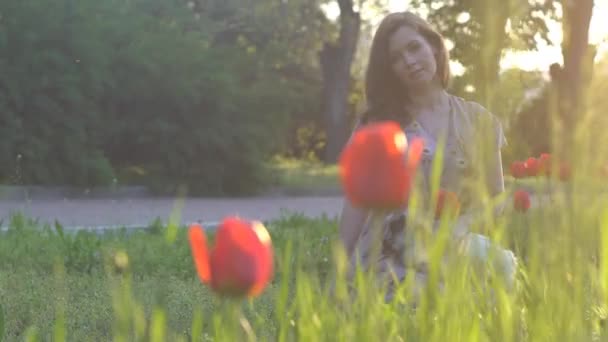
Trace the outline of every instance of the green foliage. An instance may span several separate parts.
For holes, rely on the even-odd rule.
[[[555,3],[551,0],[536,1],[532,2],[525,0],[494,0],[488,1],[460,0],[447,2],[430,0],[414,0],[411,7],[418,11],[428,13],[428,20],[439,32],[453,44],[453,48],[450,52],[450,57],[459,62],[465,67],[465,83],[473,85],[476,90],[471,94],[474,99],[490,109],[494,109],[494,98],[503,96],[494,89],[498,82],[500,67],[500,60],[505,50],[536,50],[537,39],[541,39],[549,43],[548,28],[543,15],[551,18],[555,17]]]
[[[343,193],[340,184],[338,165],[326,165],[321,163],[317,160],[310,161],[299,159],[288,159],[275,156],[272,161],[268,166],[271,171],[275,176],[275,181],[274,185],[278,186],[285,195],[313,195],[328,194],[337,195]]]
[[[189,194],[229,194],[254,192],[267,181],[263,162],[273,153],[280,152],[290,136],[288,128],[292,117],[314,117],[317,113],[320,78],[316,74],[316,38],[326,24],[313,4],[303,1],[286,3],[258,2],[250,12],[239,2],[208,2],[205,9],[181,0],[94,1],[44,0],[36,3],[1,3],[0,8],[0,49],[11,52],[0,57],[0,68],[7,71],[0,82],[0,116],[4,123],[0,129],[2,136],[0,182],[21,184],[61,184],[83,186],[137,183],[148,184],[158,191],[173,193],[182,186],[186,186]]]
[[[514,146],[517,154],[522,158],[528,155],[534,156],[551,151],[551,133],[553,129],[552,119],[556,119],[555,113],[551,113],[551,93],[553,85],[552,84],[543,88],[541,93],[524,104],[516,116],[511,131],[512,140],[519,146]],[[538,134],[538,132],[544,132],[550,134]]]
[[[4,336],[5,330],[5,324],[4,311],[2,306],[0,303],[0,341],[2,341]]]
[[[520,158],[554,150],[556,143],[564,139],[564,135],[573,132],[577,135],[581,134],[592,138],[603,134],[603,129],[606,125],[605,114],[608,109],[608,103],[605,96],[608,77],[608,60],[605,56],[592,66],[589,61],[585,61],[584,68],[592,71],[587,84],[583,85],[585,90],[583,100],[587,111],[577,119],[578,128],[565,126],[558,109],[559,101],[559,90],[563,83],[560,70],[554,64],[551,81],[537,88],[537,94],[529,98],[522,103],[510,120],[509,141],[516,143],[510,149],[512,153]],[[588,154],[597,154],[604,148],[596,143],[589,146]]]
[[[513,68],[501,72],[499,82],[496,86],[498,96],[494,100],[494,109],[493,113],[506,122],[507,128],[517,113],[528,99],[539,93],[546,82],[541,71],[529,71]]]
[[[287,2],[257,1],[250,10],[243,7],[240,1],[211,1],[209,7],[209,16],[213,18],[219,17],[231,24],[220,27],[214,39],[214,46],[237,46],[253,56],[260,70],[254,74],[249,71],[251,63],[238,70],[245,76],[243,81],[257,90],[250,105],[252,109],[258,108],[262,101],[274,101],[273,110],[291,114],[284,122],[287,126],[269,139],[275,143],[275,152],[291,157],[302,158],[319,155],[325,138],[320,108],[320,100],[322,85],[321,75],[318,64],[318,53],[327,37],[332,36],[336,27],[328,21],[320,10],[318,1],[295,0]]]
[[[83,231],[79,231],[74,234],[66,234],[66,233],[60,223],[56,222],[55,227],[64,258],[65,266],[66,268],[80,272],[91,273],[94,266],[100,262],[101,258],[101,249],[100,251],[101,242],[95,235],[94,233]]]
[[[91,14],[91,9],[66,1],[58,2],[44,1],[40,3],[3,3],[0,7],[3,19],[0,23],[0,49],[11,52],[0,57],[0,66],[5,72],[0,82],[0,105],[3,124],[1,135],[5,138],[0,159],[4,166],[0,173],[1,180],[16,176],[15,182],[47,184],[51,183],[84,185],[109,182],[113,175],[100,147],[101,142],[94,131],[100,127],[100,114],[97,102],[105,82],[106,60],[99,53],[103,47],[97,39],[90,20],[82,14]]]
[[[535,124],[535,117],[528,117],[525,127],[522,127],[521,117],[521,112],[531,103],[543,95],[544,90],[549,83],[543,79],[541,72],[537,71],[533,72],[514,69],[510,69],[501,73],[499,82],[496,86],[496,93],[498,94],[494,99],[494,112],[500,119],[502,123],[508,143],[507,147],[503,151],[503,159],[509,166],[511,161],[529,156],[537,156],[542,153],[551,151],[545,146],[538,146],[538,144],[531,144],[530,139],[536,137],[536,139],[541,138],[538,132],[547,128]],[[523,138],[524,131],[527,137]]]

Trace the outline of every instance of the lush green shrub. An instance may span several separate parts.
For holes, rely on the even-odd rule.
[[[288,65],[292,71],[276,66],[291,51],[265,28],[245,17],[237,30],[230,31],[234,40],[217,39],[228,27],[215,11],[198,13],[181,0],[164,2],[153,0],[96,2],[91,0],[77,1],[57,1],[43,0],[34,3],[16,2],[0,4],[0,50],[10,52],[0,57],[0,67],[4,72],[0,84],[0,109],[2,144],[0,148],[0,181],[5,183],[91,186],[98,185],[144,183],[159,191],[174,193],[179,186],[186,186],[190,194],[220,194],[253,193],[268,180],[263,164],[273,152],[279,152],[288,137],[287,126],[292,115],[309,115],[313,108],[319,83],[315,78],[300,80],[298,76],[304,71],[300,65]],[[223,10],[224,15],[240,12],[234,3]]]

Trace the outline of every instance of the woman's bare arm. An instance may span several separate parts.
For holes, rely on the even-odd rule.
[[[357,240],[360,235],[368,215],[368,211],[364,209],[356,208],[346,199],[342,210],[339,225],[339,234],[347,255],[349,258],[354,251]]]
[[[349,259],[353,252],[354,252],[355,246],[368,216],[368,210],[354,207],[350,201],[346,198],[345,198],[339,222],[339,235],[346,253]],[[364,125],[367,120],[360,119],[355,126],[353,130],[353,135],[360,127]]]

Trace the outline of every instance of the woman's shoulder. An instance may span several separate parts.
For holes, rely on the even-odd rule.
[[[495,115],[483,106],[475,101],[468,100],[458,96],[454,95],[449,95],[452,103],[453,107],[457,113],[466,116],[470,120],[477,120],[485,118],[495,119]]]
[[[450,95],[450,99],[452,103],[452,107],[456,118],[457,125],[461,127],[464,130],[468,130],[470,134],[478,134],[484,132],[492,133],[498,136],[499,144],[501,146],[505,145],[506,141],[501,123],[498,117],[482,105],[474,101],[464,99],[464,98],[454,95]]]

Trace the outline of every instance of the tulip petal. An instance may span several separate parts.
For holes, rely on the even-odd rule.
[[[367,125],[357,130],[342,152],[339,161],[341,182],[346,196],[353,205],[370,209],[391,209],[402,208],[407,202],[414,173],[421,156],[423,147],[422,141],[415,141],[409,146],[407,138],[398,123],[391,121],[385,121]]]
[[[235,296],[254,296],[258,294],[264,289],[272,274],[272,248],[269,234],[261,223],[246,221],[232,216],[224,220],[216,236],[216,245],[211,256],[211,266],[214,276],[212,282],[212,287],[221,294]]]
[[[259,264],[259,269],[256,283],[252,289],[248,293],[249,296],[256,296],[261,293],[272,276],[273,272],[273,253],[270,235],[262,223],[258,222],[253,222],[252,227],[258,239],[262,246],[259,250],[259,260],[262,260]]]
[[[207,247],[206,237],[201,226],[197,224],[194,224],[189,227],[189,240],[193,258],[198,275],[200,279],[203,283],[208,283],[211,279],[210,264],[209,259],[209,255]]]
[[[420,160],[424,146],[424,143],[422,139],[418,138],[411,140],[413,141],[409,144],[408,153],[408,167],[410,170],[416,168]]]
[[[528,192],[520,189],[520,190],[515,190],[513,199],[514,201],[514,208],[518,211],[525,212],[529,209],[531,204],[530,201],[530,197]]]

